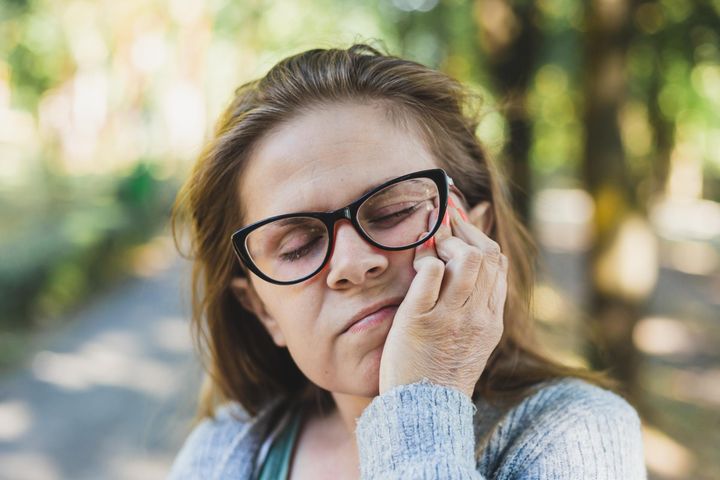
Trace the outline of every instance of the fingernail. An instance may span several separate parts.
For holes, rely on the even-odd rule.
[[[449,228],[450,224],[449,211],[448,213],[447,209],[441,223]]]
[[[436,238],[432,237],[430,238],[422,244],[421,243],[420,248],[425,249],[434,249],[435,247],[435,239]]]
[[[451,215],[453,219],[456,223],[459,223],[460,222],[462,217],[461,216],[459,210],[452,208],[451,211]]]
[[[468,221],[468,217],[467,216],[462,208],[457,206],[451,196],[449,197],[448,198],[448,205],[452,207],[459,213],[461,217],[464,221]]]
[[[458,209],[458,211],[463,219],[463,220],[467,222],[468,221],[468,216],[466,214],[462,209]]]

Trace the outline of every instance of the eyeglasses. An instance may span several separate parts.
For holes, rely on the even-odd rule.
[[[280,285],[296,284],[308,279],[322,270],[329,260],[333,251],[335,223],[343,218],[349,220],[361,237],[371,244],[381,249],[395,251],[414,248],[433,236],[438,229],[447,208],[449,189],[454,183],[442,168],[419,171],[393,179],[373,189],[348,205],[331,212],[302,212],[279,215],[262,220],[237,230],[231,237],[233,248],[239,260],[250,270],[265,281]],[[428,232],[428,224],[431,212],[438,208],[438,216],[432,228]]]

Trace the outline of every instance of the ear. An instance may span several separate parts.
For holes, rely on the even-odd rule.
[[[279,347],[286,347],[287,345],[284,335],[276,319],[269,314],[266,310],[263,303],[252,284],[247,278],[238,276],[232,279],[230,287],[233,294],[240,304],[247,310],[255,315],[265,327],[273,339],[274,343]]]
[[[480,228],[485,234],[489,234],[493,227],[494,223],[494,216],[490,201],[483,201],[472,208],[468,213],[469,221]]]

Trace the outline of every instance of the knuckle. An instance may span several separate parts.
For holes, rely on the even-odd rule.
[[[471,267],[475,268],[479,267],[482,262],[483,254],[481,250],[475,247],[471,247],[464,250],[462,257],[462,262],[467,265]]]
[[[497,250],[499,252],[501,248],[498,242],[494,239],[490,237],[485,236],[480,243],[480,248],[487,251],[493,251]]]
[[[436,257],[427,257],[423,260],[427,266],[425,267],[429,272],[430,274],[434,276],[438,275],[442,275],[445,269],[445,265],[443,261]]]
[[[502,252],[498,244],[493,242],[484,247],[483,250],[484,255],[492,262],[497,265],[501,267],[504,265],[503,257],[505,257]]]
[[[490,240],[485,248],[489,254],[496,256],[500,256],[502,253],[500,246],[496,241]]]
[[[509,260],[507,256],[501,253],[500,252],[499,257],[501,265],[504,270],[508,270],[507,269],[509,265]]]

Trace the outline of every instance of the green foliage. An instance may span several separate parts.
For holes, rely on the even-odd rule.
[[[63,35],[57,23],[49,13],[33,11],[34,5],[28,2],[12,2],[8,7],[0,7],[0,18],[6,17],[0,24],[0,57],[6,60],[10,70],[12,100],[14,104],[29,110],[34,109],[43,93],[56,84],[64,75],[69,66],[68,53]]]
[[[0,19],[4,20],[4,19],[22,15],[28,13],[32,8],[34,2],[31,0],[4,0],[2,4],[0,4]]]
[[[0,294],[0,328],[18,328],[29,323],[42,324],[77,304],[89,295],[121,274],[128,273],[124,255],[131,247],[146,241],[160,229],[166,226],[170,207],[177,185],[173,180],[161,180],[152,174],[154,167],[144,162],[137,165],[130,175],[119,179],[87,178],[82,181],[99,185],[100,189],[75,190],[73,198],[64,200],[60,216],[51,209],[44,214],[36,216],[31,227],[26,227],[0,243]]]

